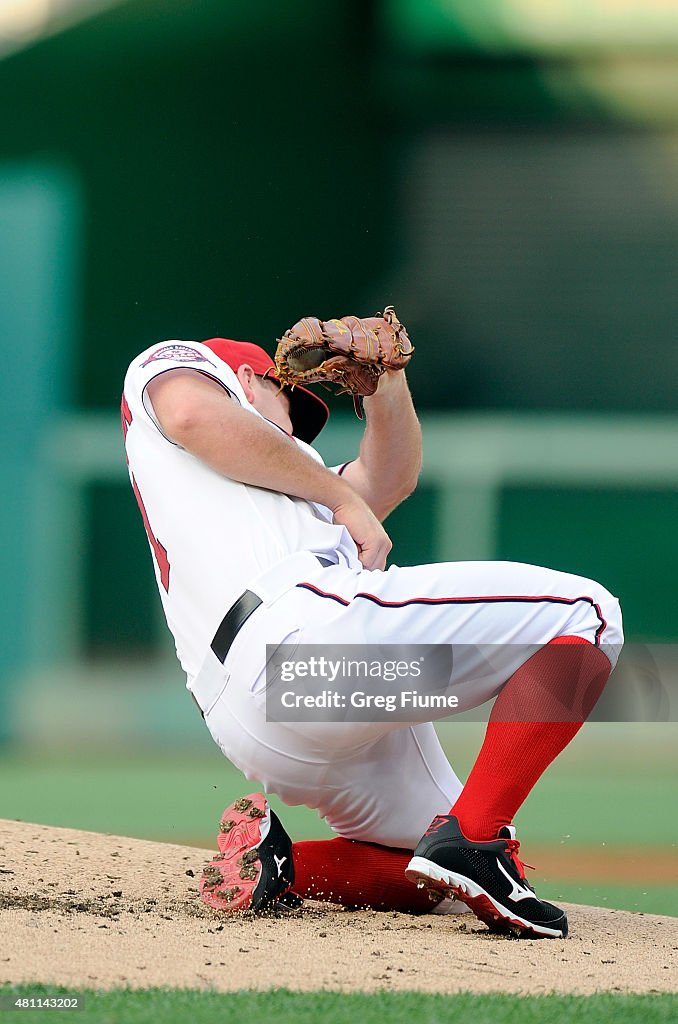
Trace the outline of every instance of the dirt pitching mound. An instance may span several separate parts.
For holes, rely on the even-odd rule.
[[[678,919],[581,906],[568,906],[572,936],[566,940],[518,941],[493,936],[472,915],[415,917],[396,913],[349,912],[309,903],[300,911],[283,917],[225,916],[207,909],[198,897],[197,876],[213,851],[17,822],[0,821],[0,980],[13,983],[33,982],[95,988],[167,986],[222,990],[286,987],[296,990],[416,990],[434,992],[501,992],[518,994],[676,991],[678,974]]]

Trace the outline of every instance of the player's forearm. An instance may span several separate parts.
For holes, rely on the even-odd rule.
[[[349,500],[353,492],[350,484],[315,461],[279,430],[259,417],[239,407],[234,401],[221,394],[207,394],[203,387],[193,399],[187,391],[182,401],[163,409],[155,409],[164,431],[170,438],[218,473],[242,483],[257,486],[321,503],[332,509]]]
[[[385,502],[396,504],[415,490],[422,464],[422,441],[421,428],[415,411],[404,371],[385,373],[380,380],[377,392],[364,400],[365,413],[367,422],[360,448],[360,460],[364,466],[371,490]]]
[[[342,500],[346,500],[350,486],[337,486],[337,476],[299,449],[296,444],[271,426],[245,412],[249,422],[241,425],[237,433],[236,452],[223,451],[222,446],[209,443],[205,448],[196,436],[191,438],[191,450],[219,472],[237,481],[317,502],[333,508]]]

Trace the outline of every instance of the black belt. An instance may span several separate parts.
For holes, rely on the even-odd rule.
[[[225,615],[216,632],[211,644],[211,648],[218,660],[223,664],[238,632],[253,613],[262,603],[261,598],[247,589],[235,602]],[[323,567],[335,564],[330,560],[320,556],[316,556]]]
[[[231,607],[224,617],[216,632],[211,644],[211,649],[222,664],[224,663],[229,650],[238,632],[250,616],[262,603],[261,598],[247,589]]]

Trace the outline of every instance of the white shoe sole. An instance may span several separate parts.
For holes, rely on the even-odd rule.
[[[562,929],[552,928],[529,921],[503,906],[476,882],[462,875],[443,868],[431,861],[421,857],[413,857],[405,870],[406,877],[420,887],[430,887],[448,897],[455,897],[466,903],[479,919],[491,927],[504,926],[513,934],[519,935],[527,932],[537,936],[551,938],[564,938],[565,934]]]

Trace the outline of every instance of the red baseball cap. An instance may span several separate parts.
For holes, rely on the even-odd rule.
[[[310,443],[317,437],[329,418],[329,408],[321,398],[307,389],[297,385],[293,388],[285,385],[290,402],[290,414],[294,435],[303,441]],[[275,365],[271,356],[262,348],[254,343],[222,338],[213,338],[202,342],[236,372],[243,363],[249,365],[257,376],[265,377],[279,383],[275,373]]]

